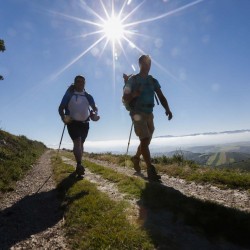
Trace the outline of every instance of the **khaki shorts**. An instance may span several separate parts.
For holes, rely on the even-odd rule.
[[[153,113],[148,114],[146,113],[138,113],[134,114],[131,114],[131,117],[134,124],[134,127],[135,133],[140,139],[149,138],[151,139],[154,131],[154,124],[153,120],[154,118]]]

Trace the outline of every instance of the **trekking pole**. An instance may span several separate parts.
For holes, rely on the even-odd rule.
[[[65,131],[66,124],[64,124],[62,135],[60,140],[59,147],[57,152],[56,161],[58,156],[58,155],[60,148],[62,140],[64,133],[64,129]]]
[[[131,136],[134,123],[133,125],[133,121],[132,120],[132,125],[131,126],[129,138],[128,143],[126,154],[126,156],[127,156],[130,143]]]

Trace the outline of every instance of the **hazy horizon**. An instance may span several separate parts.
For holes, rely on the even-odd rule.
[[[169,137],[154,137],[151,142],[150,147],[151,151],[155,153],[168,152],[175,150],[184,150],[196,146],[205,146],[214,145],[235,143],[248,142],[250,143],[250,130],[243,130],[238,132],[234,131],[227,131],[230,133],[221,132],[210,134],[189,135],[182,136],[184,135]],[[93,153],[103,152],[126,153],[127,148],[128,144],[129,134],[127,140],[109,140],[91,141],[87,140],[84,145],[84,147],[86,152],[95,152]],[[130,141],[129,149],[129,153],[135,151],[139,143],[139,140],[132,138]],[[73,145],[70,139],[66,138],[62,141],[61,148],[72,149]],[[46,145],[51,148],[57,149],[59,145],[59,141],[58,144],[50,145]]]

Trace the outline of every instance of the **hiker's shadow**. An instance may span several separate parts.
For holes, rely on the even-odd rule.
[[[0,249],[9,249],[15,244],[28,238],[32,235],[36,234],[56,225],[62,218],[63,214],[63,210],[61,204],[61,200],[58,195],[58,189],[54,189],[47,192],[43,192],[37,193],[27,196],[20,200],[10,207],[0,212]],[[60,188],[64,188],[65,192],[76,182],[76,180],[72,173],[62,181],[59,185]],[[85,194],[79,194],[79,198],[80,197]],[[74,197],[70,199],[77,199],[78,197]]]
[[[199,200],[195,198],[184,195],[179,191],[159,183],[151,182],[147,182],[145,187],[142,191],[140,200],[138,201],[139,207],[139,219],[143,228],[147,231],[157,249],[243,249],[250,246],[249,230],[250,224],[250,214],[234,209],[225,207],[221,205],[206,201]]]

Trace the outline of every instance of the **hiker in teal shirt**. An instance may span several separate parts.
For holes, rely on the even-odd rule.
[[[131,158],[136,172],[140,173],[141,169],[139,164],[140,162],[140,156],[142,155],[145,161],[147,168],[148,179],[154,181],[159,181],[160,177],[157,173],[155,167],[151,163],[151,158],[150,154],[149,145],[151,141],[154,130],[153,113],[155,92],[159,99],[162,106],[164,107],[166,115],[168,116],[168,120],[172,120],[172,112],[171,112],[166,98],[162,92],[161,87],[158,81],[149,74],[151,66],[151,58],[147,55],[142,55],[139,59],[140,72],[136,75],[132,76],[128,76],[124,74],[124,81],[125,83],[123,97],[123,101],[126,107],[130,112],[131,119],[134,125],[134,129],[137,136],[139,137],[140,141],[136,154]]]
[[[138,74],[134,76],[134,80],[132,76],[128,81],[126,85],[126,87],[131,89],[131,92],[135,92],[137,90],[141,93],[137,96],[135,104],[133,108],[133,112],[141,112],[149,114],[153,112],[154,102],[154,93],[157,89],[161,87],[157,80],[152,77],[151,75],[147,75],[144,79],[140,74]]]

